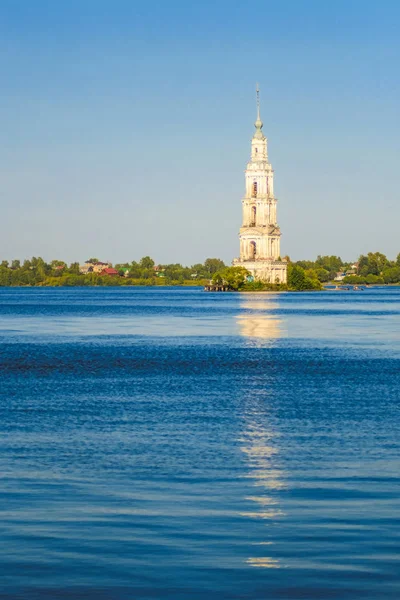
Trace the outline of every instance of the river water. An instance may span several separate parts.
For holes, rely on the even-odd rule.
[[[369,289],[362,292],[340,292],[268,294],[206,293],[197,288],[146,288],[4,289],[0,289],[0,598],[124,600],[303,599],[398,599],[400,595],[400,288]]]

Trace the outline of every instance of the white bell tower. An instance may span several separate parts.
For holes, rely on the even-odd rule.
[[[256,279],[272,283],[287,283],[287,262],[280,259],[280,241],[281,233],[277,221],[277,200],[274,195],[274,172],[268,158],[267,139],[262,132],[263,124],[260,117],[259,89],[257,84],[256,92],[257,106],[257,118],[255,124],[256,129],[251,142],[251,158],[247,165],[245,176],[246,189],[242,202],[242,226],[239,233],[240,243],[240,258],[233,261],[234,266],[245,266]]]

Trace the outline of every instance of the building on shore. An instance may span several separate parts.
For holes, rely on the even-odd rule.
[[[112,267],[111,263],[109,262],[93,261],[89,260],[84,263],[85,264],[80,266],[79,270],[81,274],[85,274],[94,273],[99,274],[105,269]]]
[[[268,158],[267,139],[262,131],[263,125],[260,116],[259,91],[257,85],[257,119],[255,123],[255,131],[251,143],[251,157],[245,172],[246,191],[242,201],[243,212],[242,223],[239,234],[240,242],[240,257],[233,260],[233,266],[244,266],[255,279],[273,283],[287,283],[287,262],[281,259],[280,248],[281,231],[277,222],[277,200],[274,194],[273,178],[274,172]]]
[[[116,277],[114,276],[119,276],[119,271],[111,267],[105,267],[100,273],[100,275],[104,275],[111,276]]]

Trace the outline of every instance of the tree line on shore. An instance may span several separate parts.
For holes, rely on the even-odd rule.
[[[155,265],[154,260],[147,256],[137,261],[114,264],[117,276],[91,272],[84,274],[80,272],[80,265],[76,262],[68,264],[60,260],[54,260],[48,263],[39,256],[22,262],[16,259],[10,262],[3,260],[0,264],[0,286],[111,286],[142,285],[203,285],[212,280],[216,283],[225,281],[232,289],[257,290],[268,289],[319,290],[323,284],[334,280],[338,272],[351,272],[342,279],[343,284],[400,284],[400,252],[394,261],[389,260],[384,254],[377,252],[365,255],[360,256],[356,263],[345,263],[337,256],[318,256],[315,261],[291,261],[289,257],[285,257],[288,262],[288,283],[279,285],[275,283],[266,284],[258,281],[249,281],[248,272],[242,267],[229,267],[219,258],[207,258],[203,264],[196,264],[189,267],[176,264]],[[96,263],[98,259],[89,259]]]
[[[332,256],[319,256],[315,262],[305,261],[298,261],[294,263],[304,269],[305,273],[317,278],[322,283],[326,283],[334,280],[337,273],[341,272],[346,274],[341,282],[344,284],[395,284],[400,283],[400,252],[393,262],[380,252],[370,252],[366,255],[361,255],[356,263],[346,263],[341,261],[340,257]]]
[[[47,263],[42,257],[35,257],[21,261],[16,259],[11,261],[4,260],[0,262],[0,286],[115,286],[138,285],[186,285],[190,284],[199,285],[211,279],[215,272],[226,267],[222,260],[215,258],[206,259],[204,264],[196,264],[190,267],[186,267],[178,264],[155,265],[155,261],[148,256],[144,256],[139,262],[135,261],[115,264],[114,268],[117,272],[117,276],[111,276],[105,273],[97,272],[82,273],[79,263],[75,262],[68,264],[61,260],[53,260]],[[86,262],[95,264],[99,262],[97,258],[91,258]],[[108,263],[103,263],[106,267]]]

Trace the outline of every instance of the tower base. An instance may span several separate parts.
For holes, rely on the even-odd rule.
[[[254,279],[268,283],[287,283],[287,261],[271,260],[254,260],[256,261],[246,260],[234,259],[232,265],[235,266],[241,266],[245,268],[250,272]]]

